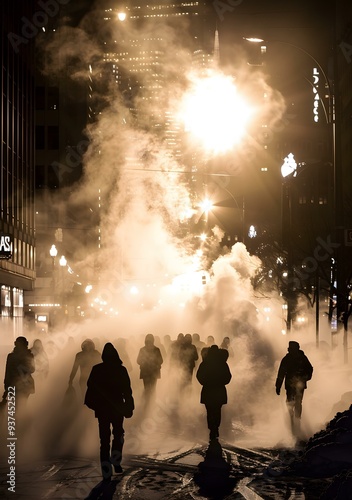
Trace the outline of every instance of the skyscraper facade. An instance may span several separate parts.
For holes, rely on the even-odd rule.
[[[35,13],[34,6],[35,2],[31,0],[19,0],[15,2],[1,2],[0,10],[1,26],[1,39],[0,54],[2,75],[0,81],[2,101],[0,125],[1,129],[0,156],[1,160],[0,173],[0,227],[1,243],[0,278],[1,292],[0,317],[4,322],[9,318],[23,318],[23,300],[24,290],[32,290],[35,277],[35,210],[34,187],[34,161],[35,156],[34,145],[35,121],[34,107],[35,95],[34,64],[34,34],[27,30]],[[10,242],[10,248],[8,252],[7,242]]]

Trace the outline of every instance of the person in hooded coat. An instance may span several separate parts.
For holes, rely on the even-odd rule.
[[[122,473],[121,463],[124,440],[124,431],[123,427],[124,417],[128,418],[132,417],[134,408],[134,402],[130,380],[127,370],[123,365],[118,353],[114,346],[110,343],[106,343],[101,356],[103,362],[93,366],[87,382],[87,388],[84,404],[95,412],[95,416],[98,420],[100,443],[100,459],[103,477],[104,480],[110,480],[112,475],[112,465],[116,473]],[[112,428],[113,439],[110,447],[111,433],[111,426]]]
[[[295,341],[290,341],[288,347],[288,352],[281,361],[278,372],[275,385],[277,395],[280,395],[281,388],[284,380],[285,380],[286,400],[291,419],[295,418],[300,420],[302,412],[302,403],[304,391],[307,387],[307,383],[312,377],[313,371],[313,367],[307,357],[301,349],[299,343]]]
[[[35,370],[34,356],[28,348],[28,341],[25,337],[21,336],[16,338],[14,344],[15,346],[12,352],[8,354],[5,368],[4,387],[5,391],[3,397],[5,399],[9,391],[15,392],[16,402],[16,408],[18,411],[18,406],[22,406],[27,400],[30,394],[35,394],[35,386],[32,374]]]
[[[137,358],[137,363],[140,368],[140,377],[143,381],[144,389],[144,395],[146,406],[152,400],[155,394],[157,380],[161,378],[161,366],[163,363],[163,358],[160,349],[155,344],[155,337],[151,334],[147,334],[145,338],[145,344],[139,351]]]
[[[226,386],[230,381],[232,377],[227,361],[228,357],[228,351],[220,348],[215,344],[207,348],[202,349],[201,354],[203,359],[196,373],[196,378],[202,386],[200,402],[205,405],[207,413],[207,422],[210,433],[210,441],[219,438],[219,429],[221,421],[221,406],[227,403],[227,395]]]

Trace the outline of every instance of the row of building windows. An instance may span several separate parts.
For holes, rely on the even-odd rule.
[[[20,230],[33,234],[34,232],[34,181],[32,186],[31,180],[34,179],[33,172],[27,172],[29,166],[22,165],[21,171],[14,169],[6,168],[4,165],[0,170],[0,218],[5,222],[15,227]]]
[[[0,316],[5,317],[19,317],[23,316],[23,290],[17,288],[13,288],[9,286],[2,285],[0,295]]]

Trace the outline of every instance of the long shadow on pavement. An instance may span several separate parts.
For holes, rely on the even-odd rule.
[[[114,494],[116,490],[117,484],[121,481],[117,480],[112,480],[110,481],[102,481],[97,484],[91,491],[85,500],[113,500]]]
[[[198,465],[198,471],[194,475],[194,480],[199,488],[199,494],[208,498],[221,499],[229,495],[235,488],[238,482],[235,478],[230,477],[231,466],[223,457],[221,444],[216,440],[211,440],[205,456],[205,460]]]

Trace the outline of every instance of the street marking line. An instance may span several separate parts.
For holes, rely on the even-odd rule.
[[[245,478],[241,480],[240,480],[236,488],[235,487],[235,491],[237,491],[247,500],[265,500],[264,498],[260,496],[248,487],[247,484],[251,482],[252,478]]]

